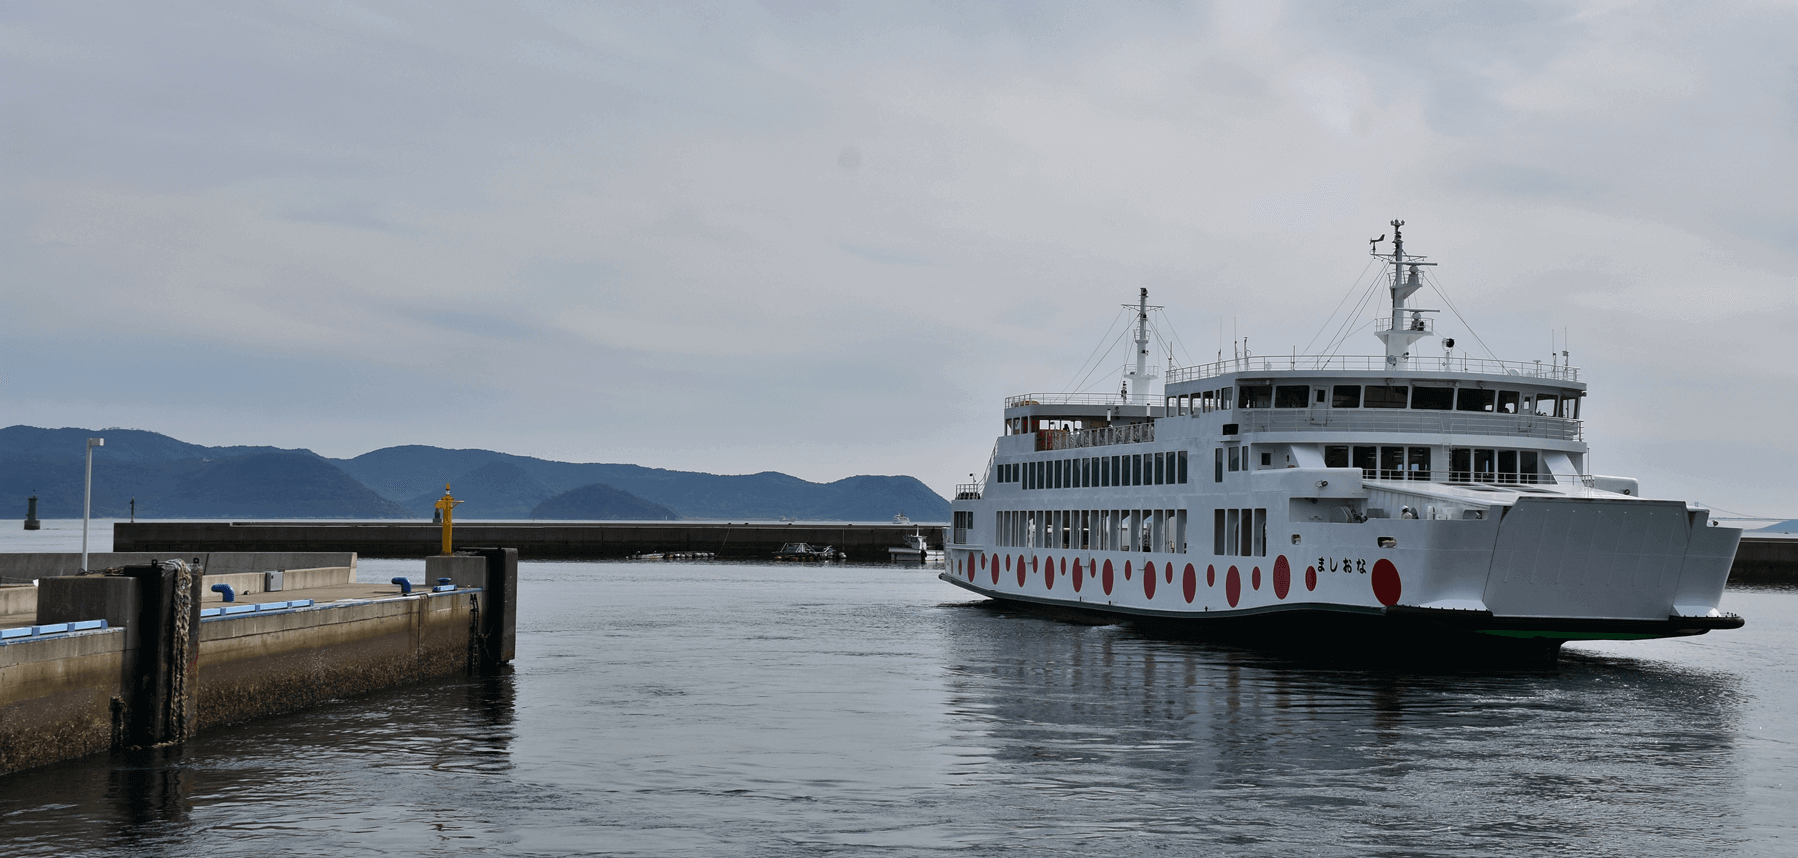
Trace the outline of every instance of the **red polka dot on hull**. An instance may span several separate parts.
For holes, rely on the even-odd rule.
[[[1395,565],[1389,560],[1383,558],[1375,562],[1370,578],[1375,597],[1382,605],[1391,606],[1397,604],[1402,594],[1402,582]]]

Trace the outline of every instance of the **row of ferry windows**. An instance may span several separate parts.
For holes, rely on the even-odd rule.
[[[994,545],[1002,547],[1053,548],[1081,550],[1186,553],[1187,512],[1183,510],[1026,510],[995,512]],[[1213,554],[1220,556],[1267,556],[1267,508],[1214,509]]]
[[[1432,478],[1431,461],[1432,448],[1424,447],[1326,445],[1324,451],[1325,467],[1359,467],[1366,478],[1428,480]],[[1540,481],[1541,459],[1539,451],[1474,448],[1450,448],[1447,480],[1454,482],[1536,483]]]
[[[1003,483],[1019,483],[1024,490],[1183,484],[1188,483],[1188,459],[1186,450],[1108,456],[1069,458],[996,465],[997,481]]]
[[[1432,448],[1424,446],[1377,446],[1325,445],[1324,450],[1325,468],[1361,468],[1366,479],[1395,479],[1432,480]],[[1474,448],[1450,448],[1448,482],[1537,483],[1541,481],[1541,455],[1539,451]],[[1234,446],[1214,448],[1214,482],[1223,482],[1225,470],[1232,472],[1252,469],[1249,448]],[[1259,461],[1263,467],[1271,466],[1271,453],[1261,452]]]
[[[995,513],[994,545],[1001,546],[1109,551],[1126,551],[1186,553],[1187,510],[1133,510],[1039,510],[999,511]]]
[[[1491,389],[1398,385],[1244,385],[1168,398],[1171,413],[1192,414],[1235,407],[1252,409],[1325,407],[1338,408],[1377,408],[1477,412],[1579,418],[1581,396]]]

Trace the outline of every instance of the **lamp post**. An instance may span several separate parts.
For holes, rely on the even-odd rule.
[[[83,521],[81,570],[84,574],[88,569],[88,545],[89,519],[91,511],[91,494],[93,447],[104,445],[104,438],[88,438],[86,444],[86,470]]]

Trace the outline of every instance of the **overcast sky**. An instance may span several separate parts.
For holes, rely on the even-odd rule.
[[[1645,491],[1757,514],[1798,516],[1798,283],[1798,7],[1790,3],[818,3],[7,3],[0,7],[0,424],[145,428],[204,444],[278,444],[343,457],[406,442],[735,474],[776,469],[821,482],[861,473],[916,475],[942,493],[987,462],[1005,394],[1066,389],[1125,301],[1145,286],[1194,361],[1212,360],[1236,330],[1260,353],[1302,350],[1366,269],[1366,243],[1397,217],[1477,335],[1449,315],[1441,329],[1480,356],[1546,361],[1557,329],[1593,388],[1585,413],[1595,472],[1641,476]],[[1380,354],[1381,343],[1363,331],[1342,353]],[[1113,391],[1121,352],[1094,378]]]

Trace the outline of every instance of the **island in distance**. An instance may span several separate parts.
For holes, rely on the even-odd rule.
[[[950,503],[910,476],[857,476],[819,484],[778,472],[726,475],[656,469],[627,464],[565,463],[492,451],[412,445],[385,448],[348,459],[330,459],[308,451],[252,446],[206,447],[145,430],[18,427],[0,428],[0,497],[23,517],[26,496],[38,495],[40,518],[78,518],[81,514],[85,438],[106,437],[106,445],[94,450],[93,516],[125,518],[135,497],[137,518],[313,518],[348,519],[429,518],[446,482],[464,503],[456,509],[457,519],[644,520],[704,519],[884,521],[901,512],[918,521],[947,520]]]

